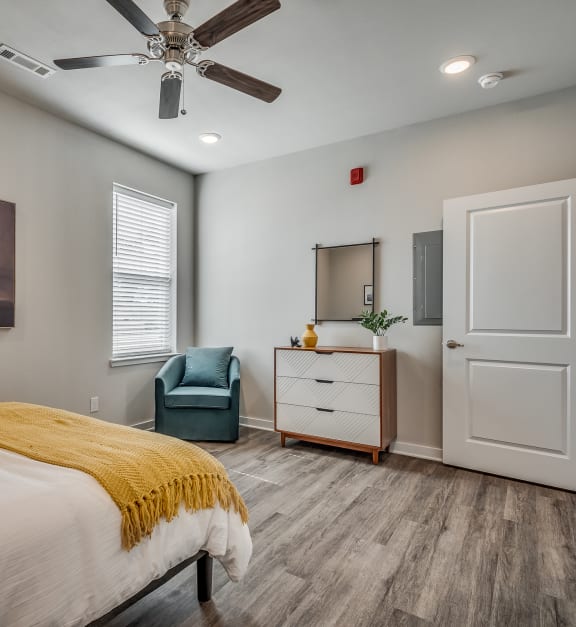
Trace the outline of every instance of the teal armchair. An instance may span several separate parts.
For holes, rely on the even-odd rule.
[[[156,431],[165,434],[192,441],[236,441],[239,436],[240,370],[240,360],[235,356],[231,356],[228,373],[229,388],[180,386],[185,370],[186,355],[178,355],[169,359],[155,377]]]

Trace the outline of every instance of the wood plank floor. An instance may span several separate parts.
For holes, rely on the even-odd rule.
[[[250,508],[254,553],[249,571],[243,583],[233,585],[216,562],[213,602],[200,606],[195,597],[195,569],[194,565],[111,621],[108,627],[147,626],[170,627],[214,626],[247,627],[306,626],[488,626],[493,627],[576,626],[576,494],[476,473],[398,455],[383,455],[380,466],[371,465],[370,456],[292,441],[282,450],[277,434],[245,429],[238,444],[203,444],[224,463]]]

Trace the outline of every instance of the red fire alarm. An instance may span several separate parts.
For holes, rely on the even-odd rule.
[[[364,168],[360,167],[351,170],[350,175],[350,185],[356,185],[360,184],[364,182]]]

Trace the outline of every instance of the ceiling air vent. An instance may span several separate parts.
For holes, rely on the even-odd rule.
[[[0,59],[7,61],[21,68],[33,73],[42,78],[46,78],[55,73],[55,70],[27,55],[23,54],[4,44],[0,44]]]

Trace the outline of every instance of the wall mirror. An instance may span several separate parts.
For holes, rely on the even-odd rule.
[[[317,245],[314,249],[316,257],[315,323],[334,321],[354,321],[358,319],[362,311],[369,310],[374,311],[374,302],[375,298],[374,283],[375,250],[378,243],[374,238],[371,242],[336,246],[324,246]]]

